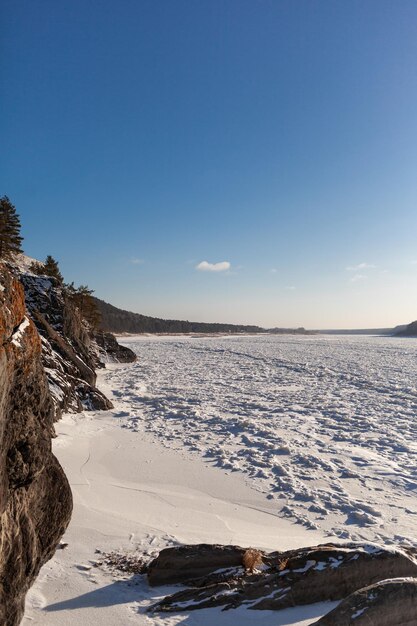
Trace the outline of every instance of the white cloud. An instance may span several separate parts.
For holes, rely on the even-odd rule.
[[[271,268],[270,271],[270,273],[274,274],[278,272],[279,271],[275,268]]]
[[[363,280],[367,278],[365,275],[361,274],[355,274],[350,280],[350,282],[357,282]]]
[[[139,265],[144,263],[144,260],[143,260],[139,258],[133,257],[130,259],[130,263],[135,265]]]
[[[296,290],[296,287],[294,286],[287,286],[286,289],[288,290],[292,290],[290,291]]]
[[[359,264],[354,266],[350,266],[346,267],[346,270],[349,271],[355,271],[355,272],[366,269],[375,269],[376,267],[376,265],[365,263],[361,263]]]
[[[221,262],[214,263],[210,263],[206,261],[202,261],[197,265],[195,267],[196,270],[200,271],[217,272],[221,272],[229,270],[231,266],[230,262],[225,261]]]

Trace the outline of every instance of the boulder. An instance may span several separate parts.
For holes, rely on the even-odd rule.
[[[310,604],[321,601],[341,599],[361,588],[388,578],[417,576],[417,563],[414,555],[404,550],[393,550],[374,545],[350,544],[340,545],[328,544],[282,552],[262,553],[262,571],[253,574],[245,572],[242,563],[245,549],[234,546],[187,546],[165,550],[150,566],[149,578],[152,585],[186,581],[190,588],[178,592],[159,601],[151,610],[162,611],[177,611],[222,606],[228,609],[244,604],[248,608],[260,610],[278,610],[293,606]],[[223,557],[227,554],[231,555],[229,559]],[[187,559],[188,554],[190,559],[188,566]]]
[[[380,626],[415,626],[417,622],[417,578],[399,578],[395,579],[385,580],[357,591],[341,602],[336,608],[316,622],[313,626],[368,626],[372,624]]]
[[[137,360],[136,354],[128,347],[120,345],[113,334],[109,332],[99,331],[95,331],[94,336],[95,340],[100,349],[103,361],[108,362],[130,363]]]
[[[149,584],[153,586],[198,580],[207,576],[220,569],[237,568],[241,566],[245,549],[238,546],[226,545],[196,544],[167,548],[161,551],[156,559],[149,564],[147,572]]]

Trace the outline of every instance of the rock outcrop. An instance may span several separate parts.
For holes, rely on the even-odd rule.
[[[247,608],[262,610],[279,610],[293,606],[310,604],[321,601],[342,599],[362,588],[386,579],[411,576],[417,577],[417,564],[416,555],[404,550],[389,550],[378,546],[349,544],[343,545],[330,544],[275,553],[262,553],[262,570],[253,574],[245,572],[243,568],[245,549],[234,546],[188,546],[164,549],[148,568],[149,581],[152,585],[185,582],[190,588],[178,592],[159,601],[151,610],[155,611],[168,612],[186,611],[219,606],[229,609],[243,605]]]
[[[147,572],[149,584],[153,586],[186,582],[208,576],[218,569],[231,568],[238,568],[242,565],[242,561],[245,549],[238,546],[228,545],[230,546],[205,544],[196,544],[167,548],[161,551],[156,559],[149,564]]]
[[[63,412],[78,412],[84,410],[104,410],[112,408],[112,404],[96,387],[96,369],[104,367],[107,362],[132,362],[137,359],[135,353],[129,349],[119,345],[114,336],[109,333],[95,332],[83,317],[71,296],[70,290],[64,287],[61,282],[52,277],[31,272],[31,264],[34,260],[19,254],[13,262],[8,263],[9,269],[22,284],[24,288],[27,312],[39,331],[42,342],[42,360],[47,376],[54,403],[55,419],[58,420]]]
[[[65,474],[51,451],[51,438],[54,433],[53,422],[55,415],[54,404],[42,363],[42,343],[35,324],[27,315],[23,287],[4,266],[0,266],[0,532],[0,623],[5,626],[18,626],[23,615],[25,594],[37,575],[41,567],[52,555],[70,519],[72,508],[72,496]]]
[[[415,626],[417,622],[417,578],[399,578],[392,580],[386,580],[359,590],[344,600],[332,611],[316,622],[313,626],[368,626],[374,624],[380,626]]]
[[[105,363],[128,363],[136,361],[136,354],[131,349],[119,344],[113,334],[109,332],[99,331],[94,332],[94,338],[99,348],[101,361]]]
[[[28,314],[35,324],[42,339],[42,358],[55,406],[56,420],[63,412],[112,408],[112,404],[96,387],[96,368],[104,366],[99,357],[99,349],[91,336],[90,328],[63,289],[54,278],[35,275],[28,271],[20,272],[15,268],[16,274],[23,284]]]

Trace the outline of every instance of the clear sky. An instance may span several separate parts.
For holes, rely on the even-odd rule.
[[[161,317],[285,326],[328,327],[379,327],[417,319],[417,3],[412,0],[5,0],[1,3],[1,108],[0,195],[8,194],[20,214],[26,254],[42,259],[49,253],[58,259],[66,280],[90,285],[101,298],[123,308]]]

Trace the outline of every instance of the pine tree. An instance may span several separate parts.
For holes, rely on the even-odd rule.
[[[44,276],[48,276],[52,277],[56,279],[60,285],[64,285],[63,277],[60,271],[58,263],[52,256],[48,255],[43,263],[35,261],[30,265],[29,270],[35,274]]]
[[[13,204],[12,204],[7,196],[3,196],[0,200],[0,259],[10,259],[15,255],[22,252],[21,243],[23,239],[20,234],[20,230],[21,226],[19,217]]]
[[[45,275],[50,276],[56,279],[61,286],[63,283],[63,277],[59,269],[58,262],[50,255],[48,255],[44,263],[42,273]]]

